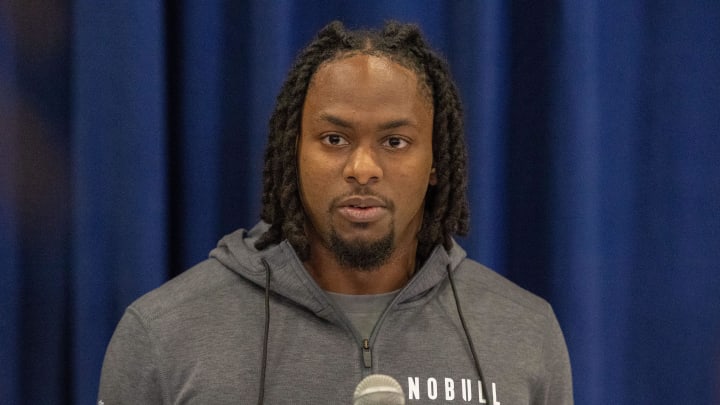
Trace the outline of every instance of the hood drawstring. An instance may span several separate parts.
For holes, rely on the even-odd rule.
[[[270,302],[269,298],[270,294],[270,285],[271,271],[269,266],[265,259],[261,259],[264,267],[266,275],[265,286],[265,300],[264,304],[265,308],[265,316],[264,335],[263,342],[262,359],[259,390],[258,405],[262,405],[264,401],[264,393],[267,359],[269,334],[270,314]]]
[[[271,272],[270,267],[265,259],[261,259],[264,267],[266,275],[265,286],[265,319],[260,382],[258,401],[258,405],[263,405],[264,399],[264,391],[266,371],[269,334],[270,314],[270,302],[269,298],[270,294],[270,286]],[[487,385],[483,375],[473,341],[467,327],[458,297],[450,265],[449,263],[446,268],[456,307],[473,359],[476,370],[479,378],[482,383],[482,392],[486,400],[490,398],[488,394]]]
[[[482,383],[482,392],[487,402],[489,399],[487,385],[481,369],[476,351],[465,321],[461,308],[453,278],[450,263],[446,267],[457,310],[462,326],[470,348],[476,370],[479,378]]]

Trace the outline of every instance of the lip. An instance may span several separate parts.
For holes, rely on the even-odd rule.
[[[369,208],[382,207],[383,209],[386,205],[385,202],[381,199],[377,197],[371,196],[350,196],[338,202],[337,206],[341,208],[346,207]]]
[[[363,223],[375,222],[383,217],[387,212],[387,207],[384,201],[376,197],[370,196],[353,196],[341,200],[337,205],[337,210],[340,215],[350,222]]]

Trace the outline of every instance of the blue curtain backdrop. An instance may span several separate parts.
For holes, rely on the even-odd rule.
[[[460,241],[471,255],[554,304],[572,356],[576,404],[720,403],[720,45],[720,2],[696,0],[417,1],[128,1],[61,0],[42,2],[0,2],[0,404],[94,404],[103,351],[124,308],[134,299],[203,258],[225,232],[252,225],[259,217],[260,177],[267,120],[282,79],[299,48],[326,22],[339,18],[351,26],[376,26],[388,18],[420,23],[430,42],[448,58],[464,99],[471,164],[472,236]]]

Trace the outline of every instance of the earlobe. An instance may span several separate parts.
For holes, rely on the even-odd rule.
[[[434,186],[437,184],[436,168],[435,170],[434,166],[431,170],[429,178],[429,185]]]

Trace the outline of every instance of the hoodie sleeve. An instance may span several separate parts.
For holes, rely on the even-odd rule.
[[[548,304],[549,319],[549,323],[543,344],[542,361],[541,367],[545,370],[543,374],[545,377],[537,388],[537,395],[534,396],[533,405],[573,405],[573,398],[572,379],[570,361],[565,341],[556,316]]]
[[[106,352],[102,368],[98,399],[98,404],[159,404],[163,403],[157,359],[157,352],[153,345],[150,335],[141,318],[132,308],[128,308],[118,325],[113,335]]]

